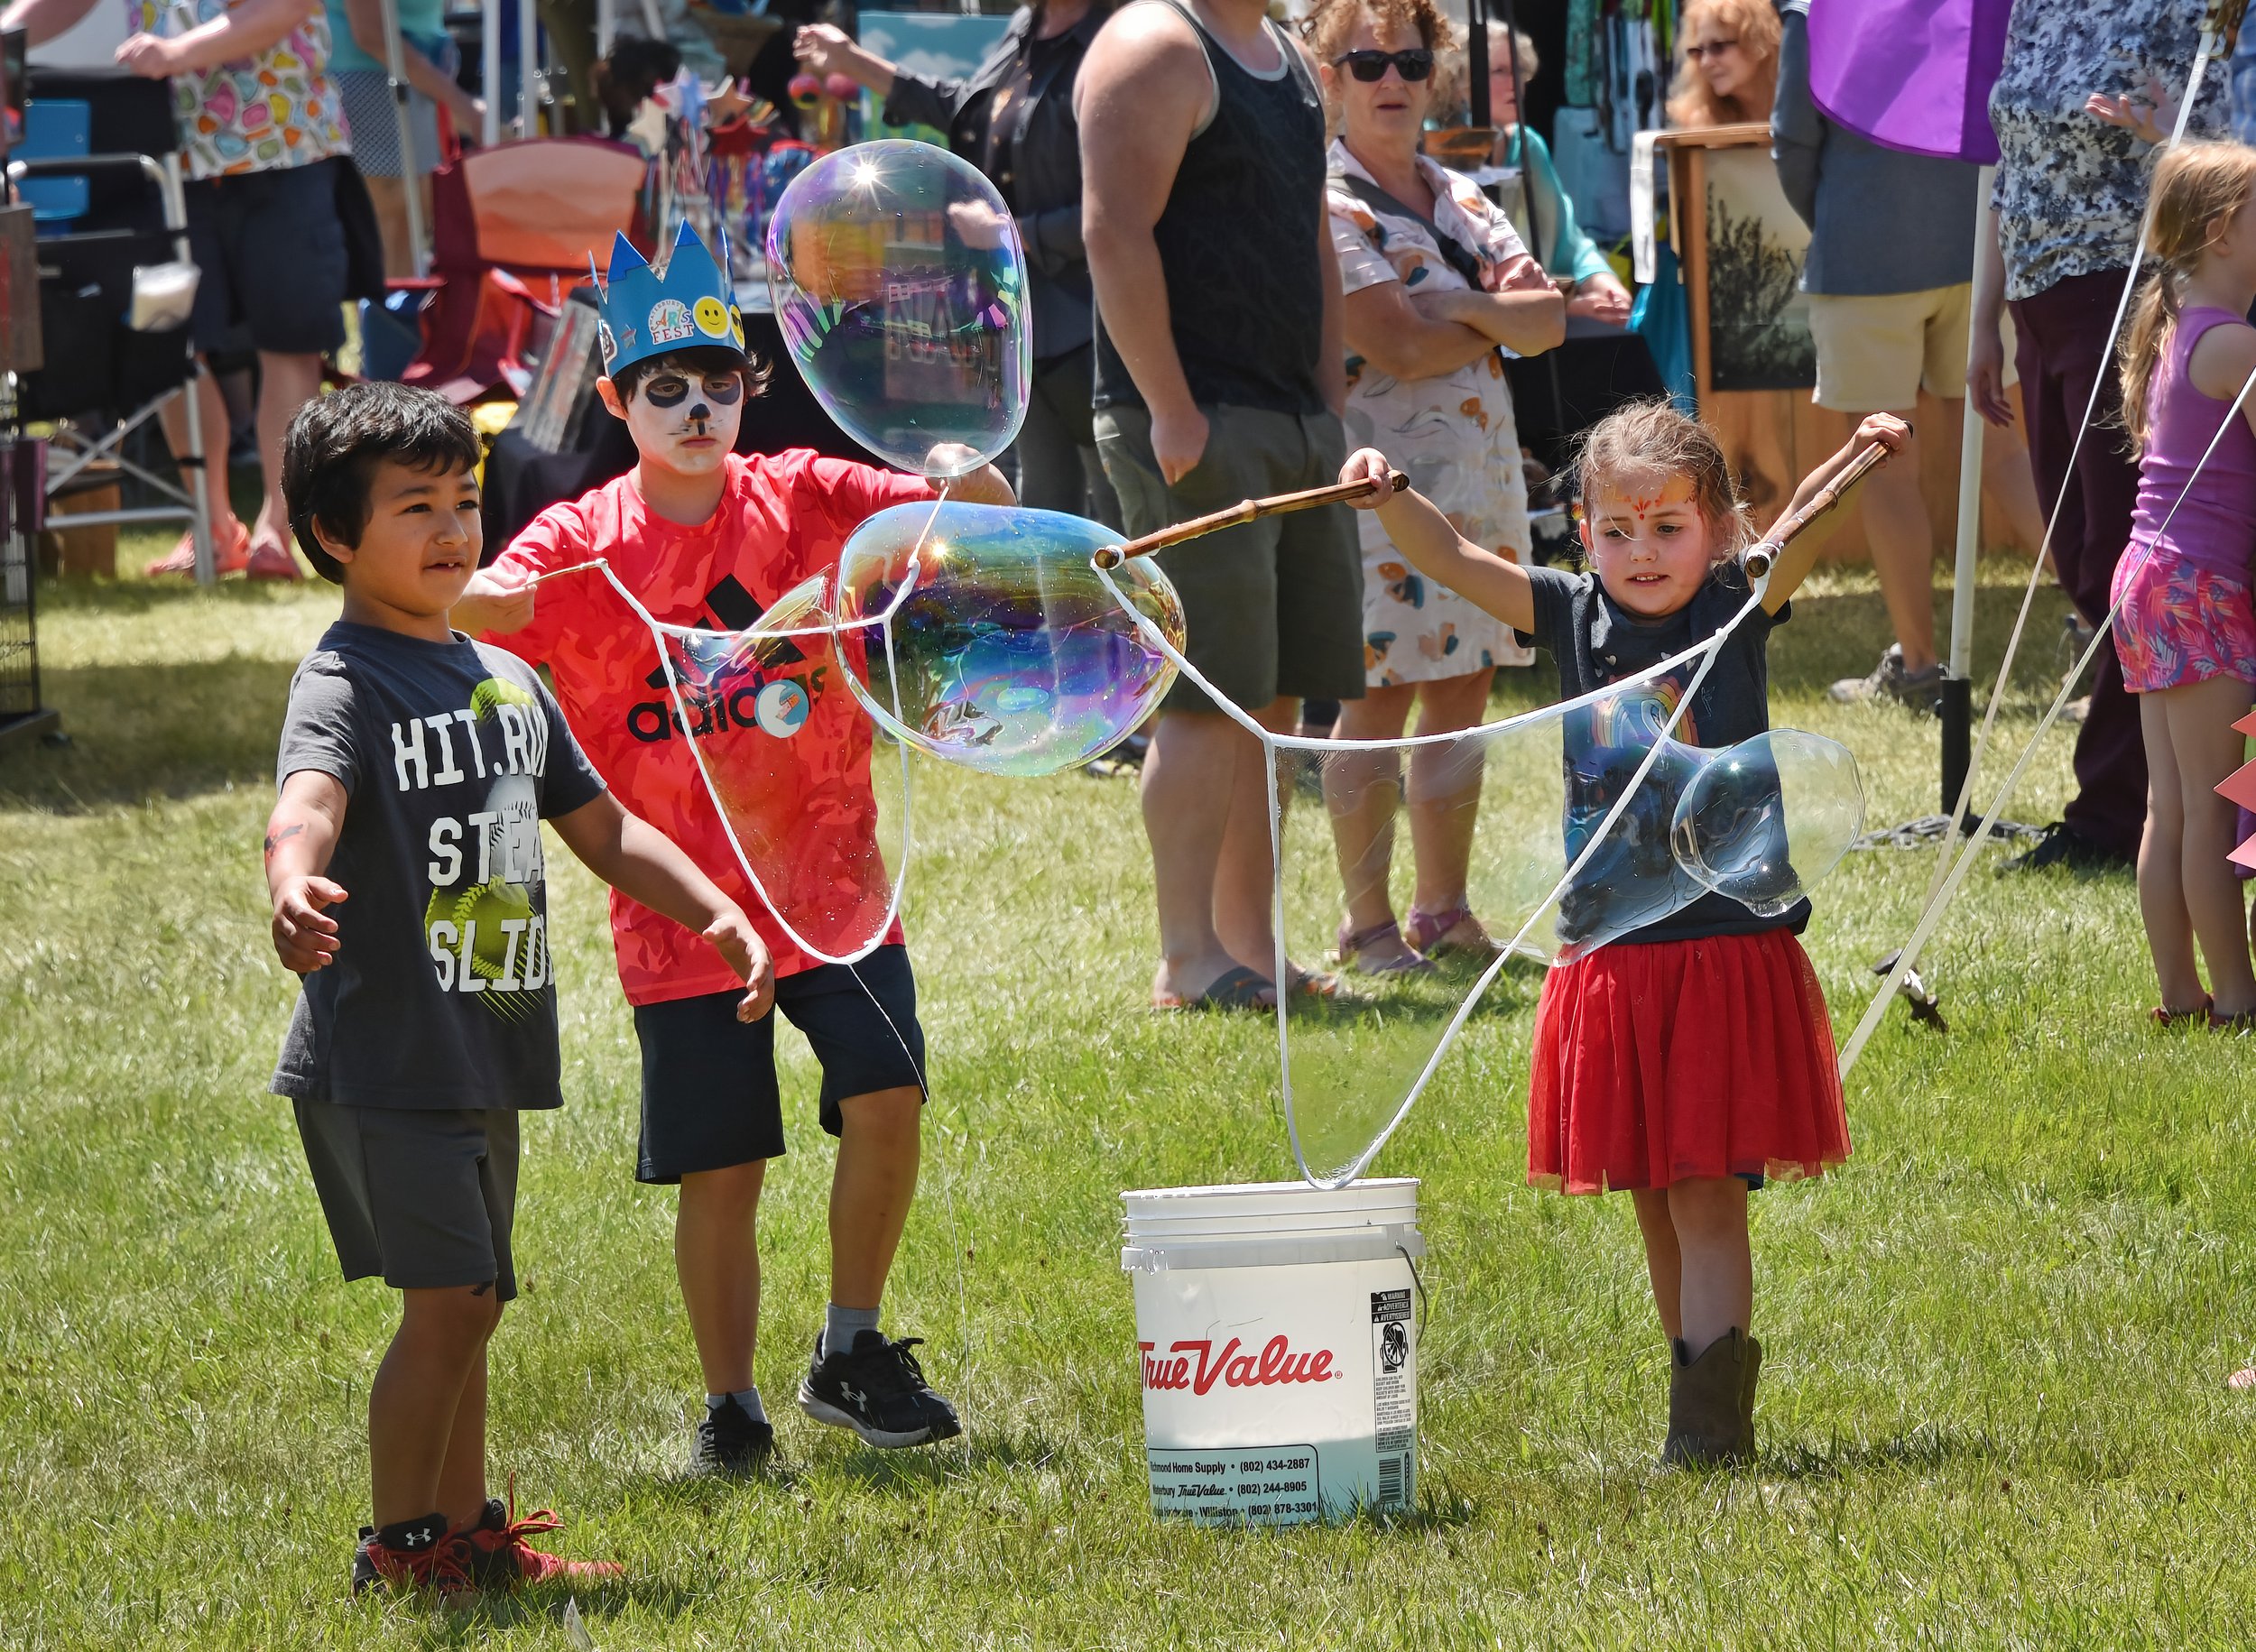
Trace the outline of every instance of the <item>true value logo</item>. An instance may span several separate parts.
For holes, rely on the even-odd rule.
[[[1335,1354],[1328,1350],[1294,1354],[1285,1334],[1273,1336],[1257,1354],[1242,1351],[1241,1340],[1234,1337],[1216,1353],[1211,1340],[1177,1340],[1164,1354],[1156,1354],[1154,1343],[1141,1341],[1143,1387],[1147,1389],[1207,1394],[1218,1382],[1228,1388],[1244,1389],[1321,1382],[1341,1379],[1345,1373],[1333,1369]]]

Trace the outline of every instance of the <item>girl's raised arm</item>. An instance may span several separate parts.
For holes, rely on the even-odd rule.
[[[1532,587],[1525,568],[1463,539],[1433,503],[1411,488],[1397,494],[1381,489],[1373,500],[1356,503],[1356,509],[1374,509],[1392,542],[1414,567],[1519,631],[1531,632],[1535,620]],[[1392,468],[1385,456],[1373,448],[1351,453],[1341,473],[1340,482],[1384,481]]]
[[[1865,418],[1842,449],[1805,476],[1785,512],[1771,525],[1765,536],[1806,507],[1866,448],[1876,442],[1887,448],[1891,459],[1903,452],[1912,434],[1909,425],[1891,414],[1877,413]],[[1774,614],[1789,601],[1809,572],[1820,550],[1840,523],[1841,512],[1837,508],[1823,512],[1798,532],[1774,563],[1762,605],[1766,612]]]

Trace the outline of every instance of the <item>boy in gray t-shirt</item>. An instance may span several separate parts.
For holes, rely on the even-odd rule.
[[[305,982],[271,1088],[292,1099],[312,1177],[347,1279],[379,1275],[402,1294],[402,1319],[370,1390],[373,1523],[356,1547],[352,1582],[455,1590],[616,1574],[615,1564],[564,1562],[529,1542],[559,1523],[545,1511],[523,1520],[485,1492],[486,1343],[515,1287],[511,1248],[521,1110],[559,1105],[559,1049],[540,823],[544,819],[596,875],[710,941],[751,988],[736,1013],[751,1020],[768,1010],[773,985],[767,952],[744,914],[668,838],[622,810],[581,752],[546,688],[523,662],[450,630],[447,613],[476,567],[481,541],[474,427],[443,397],[383,383],[356,385],[303,408],[286,438],[282,484],[300,544],[321,574],[344,586],[343,613],[293,678],[264,852],[277,954]]]

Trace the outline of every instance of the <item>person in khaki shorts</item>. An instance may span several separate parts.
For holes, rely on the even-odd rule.
[[[1805,0],[1785,13],[1779,89],[1772,115],[1773,152],[1788,199],[1813,231],[1803,279],[1817,359],[1816,402],[1854,415],[1889,411],[1911,423],[1920,392],[1963,409],[1973,273],[1972,235],[1979,177],[1974,165],[1884,150],[1823,116],[1810,97]],[[1861,503],[1872,560],[1896,638],[1871,675],[1834,684],[1836,701],[1891,699],[1924,711],[1939,697],[1942,672],[1936,651],[1932,578],[1935,547],[1915,451],[1873,475]],[[2032,474],[2019,430],[1995,431],[1984,444],[1984,490],[2008,514],[2013,536],[2034,549],[2043,535]]]
[[[1344,459],[1342,297],[1326,208],[1326,128],[1316,74],[1304,51],[1265,15],[1262,0],[1138,0],[1121,8],[1092,43],[1076,85],[1084,177],[1083,227],[1098,310],[1094,403],[1096,445],[1131,536],[1256,496],[1332,484]],[[1274,1006],[1279,990],[1336,992],[1336,979],[1299,969],[1276,983],[1266,776],[1260,743],[1187,679],[1171,690],[1145,763],[1142,803],[1153,857],[1162,957],[1151,991],[1155,1008],[1257,1009]],[[1160,558],[1183,598],[1189,659],[1217,691],[1270,729],[1290,730],[1300,698],[1358,699],[1364,693],[1361,553],[1346,510],[1336,506],[1234,528]]]

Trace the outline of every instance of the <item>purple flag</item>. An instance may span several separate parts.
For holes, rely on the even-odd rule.
[[[1987,113],[1988,97],[2001,68],[2011,0],[1810,0],[1808,25],[1812,97],[1825,116],[1879,144],[1911,153],[1994,164],[2000,156]]]

